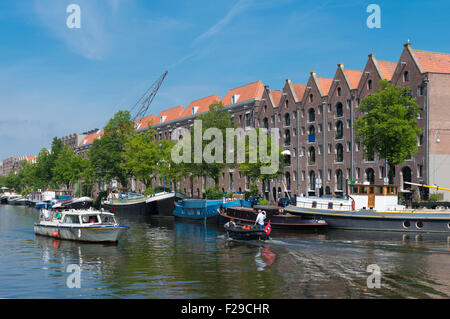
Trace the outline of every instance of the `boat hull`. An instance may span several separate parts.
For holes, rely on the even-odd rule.
[[[238,227],[234,227],[232,228],[226,228],[226,230],[228,237],[237,240],[267,240],[271,238],[264,232],[265,231],[252,229],[250,230],[245,230]]]
[[[243,206],[250,207],[250,202],[243,200],[239,200],[228,202],[223,202],[223,200],[205,200],[187,199],[177,203],[173,213],[176,219],[181,219],[201,221],[205,221],[209,223],[219,223],[220,219],[219,210],[220,212],[220,207],[226,208],[232,206]]]
[[[352,229],[363,230],[386,231],[417,232],[431,232],[450,233],[450,213],[416,212],[412,213],[406,212],[378,212],[371,210],[348,211],[346,210],[338,211],[300,207],[288,206],[286,211],[306,219],[321,219],[325,220],[330,228],[341,229]]]
[[[151,215],[162,216],[174,216],[174,211],[176,203],[176,200],[182,198],[176,194],[178,193],[167,193],[160,195],[156,195],[153,197],[149,197],[146,201],[146,208],[147,212]]]
[[[52,226],[35,224],[34,227],[35,234],[43,236],[51,237],[59,239],[70,240],[82,241],[87,242],[117,242],[122,234],[128,227],[126,226],[109,226],[87,227],[78,227],[56,226]]]
[[[314,219],[306,219],[301,216],[288,214],[278,214],[277,210],[273,211],[266,211],[266,221],[270,221],[272,229],[319,229],[327,227],[329,225],[324,220]],[[253,209],[245,207],[227,207],[223,213],[220,213],[220,223],[224,223],[230,220],[231,218],[242,223],[249,224],[254,224],[257,216],[257,211]]]
[[[109,211],[113,213],[118,216],[123,215],[131,215],[136,214],[138,215],[147,213],[147,207],[146,203],[145,198],[140,201],[136,202],[124,203],[103,203],[101,207],[108,211]]]

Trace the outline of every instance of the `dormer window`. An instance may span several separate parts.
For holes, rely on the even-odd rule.
[[[232,104],[234,104],[238,102],[240,95],[234,94],[236,95],[232,95]]]

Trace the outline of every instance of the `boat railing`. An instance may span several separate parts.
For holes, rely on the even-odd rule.
[[[330,201],[316,201],[312,200],[306,201],[297,199],[296,207],[305,208],[309,208],[329,210],[340,210],[345,211],[352,210],[352,205],[344,202]]]

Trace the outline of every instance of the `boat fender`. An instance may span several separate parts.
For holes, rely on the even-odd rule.
[[[352,209],[354,212],[355,208],[355,202],[353,199],[352,204]]]
[[[57,236],[58,238],[58,233],[56,232],[52,232],[51,236],[56,238]]]

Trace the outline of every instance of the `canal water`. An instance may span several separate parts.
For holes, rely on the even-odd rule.
[[[238,242],[228,240],[220,226],[199,223],[175,221],[171,218],[121,218],[120,223],[130,226],[118,244],[113,245],[81,243],[36,236],[33,231],[33,224],[37,219],[38,211],[27,207],[0,205],[0,298],[227,298],[450,298],[450,239],[448,235],[345,231],[328,230],[320,233],[310,232],[272,230],[272,240],[264,243],[254,242]],[[78,265],[80,288],[69,288],[68,278],[75,273],[69,271],[71,265]],[[371,272],[379,268],[379,274]]]

